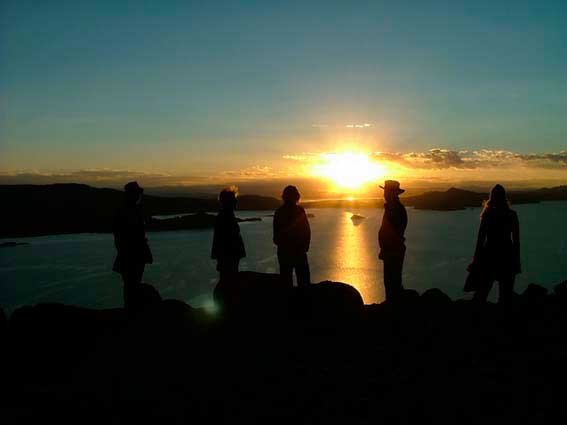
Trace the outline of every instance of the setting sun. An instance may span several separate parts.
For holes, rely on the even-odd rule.
[[[362,153],[344,152],[342,153],[330,153],[322,155],[322,163],[314,166],[313,171],[313,175],[327,179],[333,182],[337,188],[344,189],[358,189],[367,183],[383,178],[386,173],[385,166],[371,160],[368,154]]]

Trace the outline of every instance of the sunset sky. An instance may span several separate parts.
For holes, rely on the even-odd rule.
[[[321,179],[343,191],[392,177],[414,184],[490,181],[498,180],[529,184],[567,184],[567,4],[566,0],[338,1],[51,1],[3,0],[0,6],[0,183],[79,181],[102,186],[119,185],[134,177],[147,186],[224,183],[302,178]]]

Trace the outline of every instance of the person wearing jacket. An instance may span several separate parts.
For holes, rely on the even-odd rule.
[[[378,236],[380,250],[379,257],[383,262],[385,297],[387,302],[396,302],[402,294],[404,289],[402,283],[402,271],[406,248],[404,235],[408,222],[406,209],[400,201],[399,195],[405,191],[400,188],[400,182],[393,180],[386,180],[384,186],[380,186],[384,191],[384,198],[385,200],[383,217]]]
[[[301,206],[297,205],[301,195],[295,186],[290,185],[284,188],[282,195],[283,205],[278,208],[275,212],[273,222],[273,241],[277,248],[277,254],[282,281],[288,285],[293,287],[293,271],[295,271],[298,286],[304,286],[310,284],[310,271],[307,254],[310,245],[311,235],[311,231],[305,210]]]
[[[217,260],[217,269],[221,281],[235,278],[239,270],[239,263],[242,258],[246,257],[245,246],[240,232],[240,228],[234,213],[237,203],[237,192],[236,188],[227,188],[220,191],[219,198],[220,209],[217,215],[215,224],[211,254],[211,258]]]
[[[112,270],[121,275],[123,282],[123,289],[124,307],[129,310],[133,307],[142,279],[146,264],[153,264],[153,258],[146,235],[144,218],[141,207],[141,203],[143,195],[143,189],[135,181],[127,183],[124,187],[124,202],[122,207],[117,210],[115,217],[113,228],[114,241],[117,253]]]

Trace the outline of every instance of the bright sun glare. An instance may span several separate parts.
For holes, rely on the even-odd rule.
[[[322,155],[323,163],[315,166],[313,170],[314,175],[327,179],[333,182],[337,189],[349,189],[353,190],[361,188],[365,184],[383,178],[386,173],[384,165],[375,162],[371,160],[368,154],[362,153],[344,152],[342,153],[330,153]]]

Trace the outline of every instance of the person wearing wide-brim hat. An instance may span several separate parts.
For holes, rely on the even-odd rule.
[[[146,235],[144,219],[140,204],[143,196],[143,190],[135,180],[124,185],[124,203],[118,210],[116,214],[113,229],[114,239],[117,253],[112,270],[122,275],[123,283],[124,308],[130,309],[134,306],[136,297],[143,277],[145,265],[153,263],[153,258]]]
[[[402,277],[402,271],[406,248],[404,235],[407,225],[407,213],[405,208],[399,199],[399,195],[405,192],[400,186],[400,182],[393,180],[386,180],[384,186],[380,186],[384,191],[384,213],[378,237],[380,250],[379,257],[384,263],[384,278],[385,296],[387,302],[394,302],[398,300],[403,292]]]

